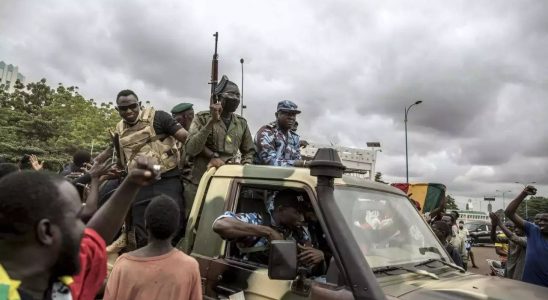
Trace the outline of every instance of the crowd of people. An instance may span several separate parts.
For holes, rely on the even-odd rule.
[[[542,286],[548,287],[548,248],[548,213],[540,213],[536,215],[533,222],[526,221],[516,213],[518,207],[527,196],[536,194],[536,188],[532,186],[527,186],[505,209],[504,213],[508,221],[504,223],[497,214],[490,212],[491,224],[491,239],[495,245],[495,253],[499,256],[501,268],[505,278],[522,281]],[[468,230],[463,226],[464,222],[460,219],[458,227],[456,221],[459,217],[459,212],[443,213],[443,202],[440,210],[431,212],[429,221],[435,234],[445,247],[456,265],[467,269],[469,258],[471,258],[472,267],[477,268],[471,248]],[[500,228],[501,232],[497,234],[497,228]]]
[[[261,127],[253,139],[246,120],[234,113],[240,104],[239,87],[224,76],[216,88],[210,110],[194,114],[192,103],[181,103],[173,107],[171,114],[149,107],[143,107],[136,93],[130,90],[123,90],[116,96],[116,107],[121,119],[111,133],[112,145],[95,157],[91,157],[87,151],[76,151],[71,162],[57,174],[43,170],[43,163],[34,155],[25,155],[18,164],[6,162],[0,164],[0,299],[95,299],[98,295],[108,299],[202,299],[201,281],[197,261],[174,247],[185,234],[185,226],[200,178],[209,167],[219,167],[225,164],[260,164],[280,166],[304,166],[305,162],[301,159],[300,148],[304,143],[297,133],[296,115],[300,113],[296,104],[289,100],[279,101],[275,111],[275,121]],[[318,261],[318,253],[306,245],[300,257],[311,263]],[[277,207],[277,211],[286,211],[280,216],[287,216],[287,207]],[[279,232],[275,238],[285,238]],[[107,269],[111,273],[107,281]]]
[[[300,112],[296,104],[288,100],[281,101],[276,105],[274,122],[263,125],[253,137],[246,120],[235,112],[240,103],[239,87],[224,75],[214,93],[210,110],[194,114],[192,103],[179,103],[169,113],[142,106],[136,93],[130,90],[123,90],[116,96],[116,107],[121,119],[111,133],[112,145],[94,158],[82,150],[74,154],[73,161],[58,174],[48,173],[35,155],[26,155],[19,164],[0,163],[0,299],[95,299],[98,294],[108,299],[202,299],[202,292],[198,261],[174,247],[185,234],[185,226],[200,179],[208,168],[231,164],[254,164],[278,166],[307,166],[299,151],[307,144],[298,136],[296,117]],[[271,197],[270,220],[263,220],[258,215],[225,213],[214,222],[212,229],[225,239],[235,240],[242,246],[259,248],[271,240],[299,236],[300,246],[299,261],[314,268],[324,267],[325,254],[316,247],[298,225],[303,217],[290,192],[280,191]],[[516,214],[517,207],[524,197],[535,193],[534,188],[528,187],[506,208],[506,216],[515,223],[515,231],[493,216],[493,222],[500,226],[509,241],[508,250],[500,249],[501,255],[506,255],[507,277],[548,287],[548,214],[541,214],[534,224],[525,221]],[[438,211],[430,220],[433,230],[457,265],[467,269],[469,257],[476,268],[465,229],[455,213],[445,214]],[[502,244],[504,239],[495,237]]]

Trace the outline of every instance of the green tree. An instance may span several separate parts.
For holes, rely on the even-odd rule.
[[[459,210],[458,206],[455,201],[455,200],[451,195],[447,195],[446,198],[446,206],[445,204],[446,209],[453,210]]]
[[[533,196],[522,202],[518,208],[517,214],[524,218],[528,217],[530,219],[534,218],[535,215],[542,212],[548,212],[548,198],[540,196]],[[527,201],[527,215],[526,212],[526,206],[525,201]]]
[[[45,167],[52,170],[57,170],[65,163],[69,161],[73,153],[79,149],[91,150],[92,143],[96,152],[108,146],[109,138],[108,129],[113,128],[119,119],[112,103],[103,103],[99,105],[92,99],[87,99],[78,93],[78,87],[66,87],[61,84],[56,88],[50,87],[43,78],[42,80],[24,85],[17,81],[14,92],[10,93],[0,88],[0,155],[15,163],[25,154],[36,154],[40,160],[45,160]]]

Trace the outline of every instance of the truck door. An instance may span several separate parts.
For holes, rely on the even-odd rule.
[[[208,171],[209,178],[202,178],[187,225],[185,251],[193,256],[198,261],[202,280],[203,296],[207,299],[217,299],[212,297],[213,293],[211,283],[215,281],[210,277],[210,265],[213,260],[219,257],[224,246],[224,241],[216,234],[212,230],[213,221],[225,211],[225,199],[229,198],[228,195],[232,179],[215,177],[210,176],[214,173],[214,167]]]
[[[247,299],[310,299],[310,293],[312,281],[308,279],[301,281],[271,280],[268,276],[268,255],[265,260],[256,257],[265,257],[261,255],[255,255],[253,247],[243,247],[236,241],[230,241],[224,243],[220,256],[213,260],[209,266],[208,279],[215,282],[207,285],[212,286],[213,297],[226,297],[239,293]],[[269,212],[269,204],[276,192],[288,188],[295,191],[308,200],[313,191],[301,183],[284,181],[252,180],[234,180],[231,190],[230,198],[226,203],[226,210],[239,214],[259,214],[265,218],[270,218]]]

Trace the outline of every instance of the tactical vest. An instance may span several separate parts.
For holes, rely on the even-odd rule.
[[[129,125],[122,120],[116,125],[116,133],[118,133],[120,141],[120,155],[122,156],[128,170],[135,168],[136,162],[136,158],[140,156],[145,156],[153,159],[153,163],[161,166],[161,174],[178,167],[179,161],[179,150],[177,146],[177,141],[174,137],[166,135],[156,135],[153,124],[155,112],[154,108],[146,108],[140,112],[138,120],[136,124],[132,126]]]

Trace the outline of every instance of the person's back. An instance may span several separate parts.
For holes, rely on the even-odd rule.
[[[201,299],[201,284],[197,260],[176,249],[173,249],[166,254],[150,257],[145,257],[137,256],[127,253],[118,258],[108,283],[105,299],[182,299]],[[116,286],[117,288],[111,290],[110,286]]]
[[[130,300],[149,299],[177,300],[182,299],[202,299],[200,272],[198,264],[196,260],[171,246],[171,239],[178,227],[180,214],[178,205],[169,197],[162,195],[152,199],[145,213],[145,217],[149,240],[146,246],[135,251],[122,255],[116,262],[107,283],[104,299]]]

